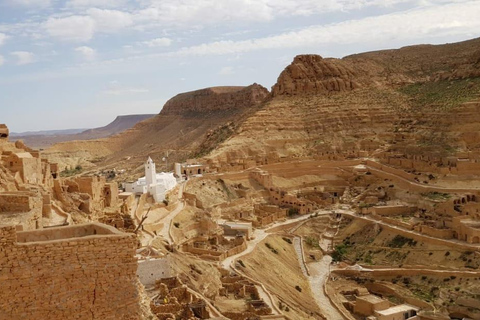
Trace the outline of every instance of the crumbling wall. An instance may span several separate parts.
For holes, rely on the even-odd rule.
[[[137,289],[135,250],[136,242],[134,235],[121,233],[107,226],[92,224],[113,233],[108,234],[73,237],[75,233],[80,231],[77,226],[48,229],[50,237],[55,237],[56,230],[62,230],[62,236],[71,233],[71,237],[42,241],[42,234],[48,231],[16,232],[14,226],[0,227],[0,278],[1,282],[0,299],[0,319],[139,319],[140,310]],[[39,239],[34,242],[18,243],[16,237],[24,239]]]

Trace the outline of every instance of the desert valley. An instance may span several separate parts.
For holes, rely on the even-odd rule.
[[[0,126],[0,319],[234,319],[419,320],[480,319],[480,38],[442,45],[421,45],[350,55],[338,60],[311,54],[298,55],[280,74],[271,90],[256,83],[246,86],[212,87],[178,94],[169,100],[157,115],[122,116],[106,127],[65,135],[11,136],[7,124]]]

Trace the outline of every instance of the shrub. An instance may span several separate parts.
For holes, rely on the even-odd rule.
[[[290,208],[288,211],[288,216],[294,216],[299,214],[299,210],[296,208]]]
[[[296,285],[295,288],[297,291],[302,292],[302,290],[300,286]]]

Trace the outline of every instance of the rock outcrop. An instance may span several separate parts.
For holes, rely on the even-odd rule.
[[[207,115],[211,112],[224,111],[237,111],[257,105],[265,100],[269,93],[267,89],[256,83],[246,87],[213,87],[179,94],[167,101],[162,110],[160,115],[175,115],[192,116]]]
[[[295,57],[293,61],[280,75],[276,83],[272,89],[273,96],[284,95],[307,94],[312,93],[316,94],[334,92],[349,91],[363,86],[358,80],[356,72],[340,59],[325,59],[318,55],[300,55]]]

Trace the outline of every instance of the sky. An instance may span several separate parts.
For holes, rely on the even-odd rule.
[[[437,44],[466,40],[480,36],[480,0],[189,0],[0,0],[0,123],[6,123],[12,132],[99,127],[108,124],[118,115],[149,113],[159,113],[164,103],[176,94],[212,86],[260,84],[270,89],[280,73],[298,54],[311,53],[338,58],[355,53],[426,43]]]

